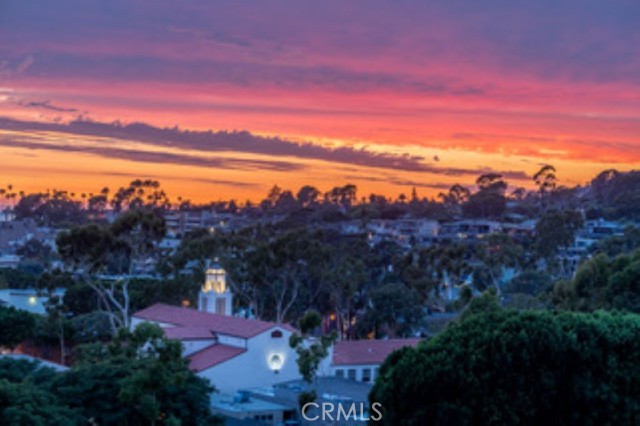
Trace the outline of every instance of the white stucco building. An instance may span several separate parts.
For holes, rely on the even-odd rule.
[[[330,348],[329,355],[322,363],[317,374],[324,376],[342,378],[367,383],[372,383],[377,378],[379,367],[390,354],[395,351],[407,346],[414,347],[419,343],[419,339],[391,339],[387,340],[362,340],[338,341]]]
[[[164,329],[165,334],[168,338],[181,341],[184,348],[184,355],[189,361],[190,368],[202,377],[209,379],[216,388],[224,392],[234,392],[240,389],[272,385],[279,382],[299,379],[300,375],[295,360],[295,352],[289,347],[289,338],[295,330],[287,325],[232,316],[232,295],[226,285],[226,273],[217,264],[207,270],[205,282],[199,295],[198,310],[161,304],[155,304],[134,314],[131,319],[133,328],[142,322],[154,322]]]
[[[296,330],[289,325],[237,317],[232,315],[233,297],[227,286],[225,271],[215,263],[206,273],[206,278],[199,295],[197,310],[157,303],[132,315],[132,328],[143,322],[159,324],[168,338],[182,342],[184,350],[183,354],[188,359],[190,368],[200,376],[208,379],[221,393],[232,394],[242,389],[267,388],[279,383],[301,379],[296,361],[296,353],[289,345],[289,338]],[[386,340],[339,341],[331,348],[329,356],[322,362],[318,372],[319,376],[337,377],[371,383],[377,375],[377,369],[391,352],[405,346],[414,346],[419,341],[413,339],[401,340]]]

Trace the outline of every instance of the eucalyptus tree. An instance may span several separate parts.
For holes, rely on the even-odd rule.
[[[397,263],[400,275],[407,284],[418,292],[424,302],[438,306],[444,302],[443,295],[447,300],[452,298],[452,289],[462,284],[464,278],[473,271],[472,262],[474,258],[474,250],[471,245],[463,243],[452,243],[415,249],[409,253]]]
[[[556,189],[557,183],[556,170],[554,166],[547,164],[541,167],[533,176],[534,182],[538,188],[539,202],[540,211],[544,211],[548,206],[549,195]]]
[[[118,328],[128,328],[130,319],[130,307],[129,284],[135,268],[149,257],[156,254],[157,245],[166,232],[165,221],[152,211],[133,210],[121,214],[112,225],[92,224],[76,227],[59,234],[56,240],[57,248],[61,257],[80,279],[85,284],[94,290],[98,297],[100,309],[107,314],[114,334]],[[105,278],[104,274],[110,274],[111,278]]]
[[[463,212],[465,216],[473,218],[500,218],[503,214],[506,208],[506,200],[505,193],[508,185],[503,179],[502,175],[495,173],[488,173],[478,177],[476,184],[478,187],[478,191],[470,195],[469,199],[463,206]]]
[[[492,284],[498,295],[502,295],[502,288],[504,284],[520,275],[524,267],[525,259],[525,252],[524,248],[505,233],[498,233],[490,235],[478,244],[476,255],[481,263],[482,271],[488,275]]]

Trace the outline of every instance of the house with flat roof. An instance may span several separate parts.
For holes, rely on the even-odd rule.
[[[211,396],[211,407],[214,414],[221,416],[225,419],[225,426],[277,426],[285,424],[286,421],[292,424],[299,424],[296,420],[297,403],[287,404],[270,401],[263,398],[257,398],[248,391],[240,391],[233,395],[216,393]]]

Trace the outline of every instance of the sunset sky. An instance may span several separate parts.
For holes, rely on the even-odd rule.
[[[306,182],[325,190],[348,182],[358,185],[359,193],[408,194],[414,185],[420,195],[434,195],[455,183],[471,184],[479,174],[490,171],[502,173],[512,186],[531,186],[531,175],[544,163],[556,165],[562,184],[582,184],[606,167],[628,170],[640,165],[640,2],[636,0],[437,0],[272,1],[260,0],[106,0],[0,0],[0,187],[10,183],[26,192],[60,187],[78,192],[98,191],[105,185],[116,188],[137,177],[158,179],[170,193],[199,201],[233,198],[241,200],[262,198],[273,184],[295,190]]]

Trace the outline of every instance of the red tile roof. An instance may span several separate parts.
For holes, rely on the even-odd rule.
[[[175,327],[167,327],[163,329],[164,333],[167,338],[175,340],[203,340],[214,339],[214,334],[209,328],[203,327],[184,327],[179,326]]]
[[[137,312],[133,316],[139,319],[164,323],[172,324],[176,326],[192,328],[205,328],[219,334],[245,338],[253,337],[278,325],[274,323],[223,315],[200,311],[192,309],[162,304],[155,304],[147,308]],[[283,325],[282,328],[290,328]]]
[[[339,341],[334,344],[332,361],[334,365],[363,365],[380,364],[394,351],[406,346],[416,347],[420,339],[392,339],[390,340],[367,340]]]
[[[215,344],[193,354],[188,357],[189,363],[189,368],[194,371],[199,372],[207,369],[224,362],[241,354],[247,351],[245,349],[219,344]]]

